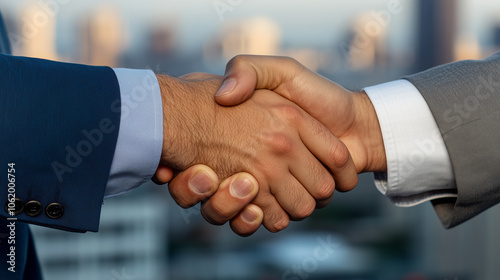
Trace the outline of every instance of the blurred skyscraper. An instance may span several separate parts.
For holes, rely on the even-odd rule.
[[[348,56],[349,67],[354,70],[361,70],[372,69],[386,65],[386,49],[385,45],[386,35],[386,24],[383,24],[374,18],[373,13],[367,13],[369,12],[360,14],[356,17],[352,25],[350,32],[349,48],[344,50],[344,55]]]
[[[223,25],[218,36],[211,41],[207,42],[204,53],[204,58],[207,60],[222,59],[226,61],[239,54],[268,55],[274,55],[278,53],[281,47],[281,30],[280,26],[270,19],[261,17],[237,21],[229,21]]]
[[[36,4],[34,2],[26,4],[21,13],[19,21],[19,27],[20,25],[18,36],[16,42],[20,42],[21,52],[26,56],[57,60],[57,56],[55,47],[56,31],[56,18],[54,14],[50,14],[43,10]]]
[[[478,40],[477,36],[462,36],[458,38],[456,43],[454,47],[454,60],[459,61],[457,60],[476,59],[481,59],[483,56],[480,44]]]
[[[457,31],[457,13],[458,1],[452,0],[443,0],[439,1],[431,0],[420,0],[418,3],[418,20],[417,24],[418,28],[417,70],[421,71],[438,65],[448,63],[454,61],[455,47]]]
[[[95,10],[93,14],[83,19],[81,25],[80,37],[81,59],[82,63],[94,65],[105,65],[113,67],[117,65],[119,57],[125,48],[124,31],[122,20],[120,15],[116,7],[108,6],[103,6]]]
[[[121,196],[105,201],[102,211],[99,229],[99,233],[75,233],[35,226],[31,226],[36,242],[37,251],[45,278],[53,280],[87,280],[91,279],[108,280],[136,279],[145,280],[164,280],[168,272],[167,260],[168,240],[166,227],[168,222],[166,218],[168,208],[166,202],[167,193],[153,189],[149,186],[144,186],[132,194]]]
[[[500,48],[500,23],[497,23],[493,28],[493,36],[492,44],[493,48],[497,49]]]
[[[152,20],[144,31],[144,41],[139,50],[130,51],[120,58],[120,66],[125,67],[138,68],[142,69],[147,68],[159,73],[175,76],[179,76],[193,71],[202,72],[207,70],[203,64],[201,48],[193,50],[187,51],[180,46],[181,38],[179,32],[180,28],[178,22],[170,18],[166,19],[160,19]]]
[[[207,71],[222,74],[228,58],[240,53],[291,55],[314,70],[330,66],[325,76],[349,88],[359,88],[398,78],[418,70],[407,69],[415,62],[419,70],[459,58],[473,58],[500,49],[500,28],[487,30],[488,38],[481,38],[479,21],[486,22],[486,15],[490,13],[495,18],[499,11],[498,0],[475,1],[471,0],[371,1],[320,1],[314,2],[288,1],[277,10],[277,1],[244,1],[229,13],[227,19],[221,22],[209,1],[174,1],[164,0],[138,1],[113,1],[117,7],[96,9],[103,1],[69,1],[61,6],[57,18],[57,38],[55,33],[56,16],[45,18],[38,4],[46,0],[22,1],[0,0],[1,12],[18,26],[10,31],[22,37],[12,37],[10,41],[23,42],[15,53],[55,59],[55,39],[59,52],[72,54],[72,61],[135,68],[147,68],[174,75],[195,71]],[[182,210],[172,205],[173,211],[165,210],[163,196],[143,190],[105,201],[99,233],[76,234],[32,226],[39,254],[47,279],[100,279],[104,280],[145,279],[186,279],[220,279],[221,272],[234,271],[251,279],[282,279],[285,271],[308,260],[310,251],[288,255],[297,257],[297,262],[277,267],[282,258],[268,258],[274,253],[286,255],[287,250],[314,240],[319,231],[337,234],[346,240],[346,246],[368,249],[376,254],[378,272],[358,278],[351,274],[336,278],[329,275],[323,277],[316,272],[308,273],[307,279],[400,279],[407,274],[407,279],[498,279],[500,252],[500,228],[497,224],[500,208],[496,207],[456,229],[444,230],[429,203],[408,209],[397,208],[376,191],[371,174],[366,174],[356,189],[348,194],[336,194],[330,206],[317,212],[310,218],[277,235],[268,234],[262,229],[254,237],[243,239],[234,236],[227,227],[213,227],[204,222],[198,210]],[[366,19],[359,18],[351,27],[343,24],[365,12],[379,11],[394,2],[401,2],[404,10],[386,28],[379,30]],[[278,249],[259,250],[261,246],[280,242],[284,234],[294,235],[302,232],[312,233],[309,239],[301,235],[299,241],[286,243]],[[338,54],[341,36],[349,31],[348,56]],[[130,31],[135,47],[129,50],[125,44],[125,31]],[[372,31],[367,39],[358,31],[366,28]],[[152,21],[150,14],[161,14],[162,20]],[[78,22],[88,10],[98,11]],[[394,59],[402,50],[401,64]],[[266,276],[266,271],[272,271],[276,277]],[[464,13],[457,16],[457,5]],[[34,10],[28,14],[27,2]],[[346,260],[358,264],[358,258]],[[164,250],[169,250],[169,257],[165,258]],[[251,266],[256,262],[262,262],[262,266]],[[467,20],[465,15],[476,15]],[[324,11],[332,17],[322,16]],[[335,46],[327,51],[328,44]],[[354,62],[351,69],[347,62]],[[419,41],[413,45],[413,37]],[[226,279],[242,279],[231,276]]]

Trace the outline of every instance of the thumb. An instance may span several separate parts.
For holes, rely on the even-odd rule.
[[[160,164],[157,169],[152,179],[151,180],[155,183],[159,185],[165,184],[169,182],[173,179],[174,175],[174,171],[170,167],[163,165]]]
[[[221,105],[231,106],[239,104],[250,98],[255,90],[264,89],[271,90],[293,101],[287,90],[279,90],[286,89],[287,85],[293,81],[300,73],[304,73],[305,67],[292,58],[287,57],[265,56],[239,55],[230,60],[227,65],[223,84],[215,96],[215,101]]]
[[[256,71],[252,65],[250,60],[238,56],[230,60],[227,65],[223,83],[215,95],[216,102],[225,106],[232,106],[240,104],[249,99],[252,95],[256,88],[257,80],[257,75]]]
[[[169,190],[172,197],[178,205],[185,208],[190,207],[208,198],[216,192],[220,181],[217,175],[210,167],[203,165],[195,165],[180,173],[174,178],[173,178],[169,185]]]

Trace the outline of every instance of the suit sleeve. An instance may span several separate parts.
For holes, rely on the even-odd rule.
[[[423,96],[429,106],[442,135],[452,163],[458,194],[457,198],[448,198],[432,200],[434,207],[441,221],[446,228],[451,228],[464,222],[500,202],[500,56],[500,52],[483,60],[477,61],[462,61],[441,66],[405,78],[413,83]]]
[[[118,82],[112,69],[107,67],[97,67],[55,62],[37,59],[0,55],[0,183],[0,213],[3,217],[34,224],[72,231],[97,231],[102,203],[116,144],[120,122],[120,94]]]

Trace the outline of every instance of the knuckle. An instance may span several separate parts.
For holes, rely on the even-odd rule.
[[[289,69],[295,72],[299,72],[304,69],[307,68],[297,60],[295,58],[289,57],[282,57],[282,62],[281,60],[280,65],[282,65],[287,69]]]
[[[237,67],[248,64],[249,62],[249,58],[245,55],[236,55],[236,56],[229,60],[228,64],[227,62],[228,68],[232,68]]]
[[[359,176],[353,176],[351,180],[350,179],[348,183],[345,183],[338,187],[341,192],[349,191],[353,189],[357,186],[359,178],[357,177]]]
[[[324,182],[321,184],[320,184],[315,193],[315,194],[314,198],[318,200],[324,200],[330,198],[333,194],[335,190],[335,181],[332,179],[330,178]]]
[[[302,64],[299,63],[295,58],[289,57],[283,57],[283,63],[286,63],[287,66],[292,66],[294,67],[302,65]]]
[[[280,154],[287,154],[291,153],[294,149],[294,144],[292,140],[287,135],[280,133],[273,133],[271,137],[268,139],[269,143],[267,143],[273,152]]]
[[[213,218],[219,223],[223,224],[224,223],[231,218],[232,214],[230,210],[228,209],[224,203],[223,203],[216,202],[212,203],[211,208],[212,215],[209,215]]]
[[[331,160],[335,168],[340,168],[344,167],[349,163],[350,159],[350,154],[347,148],[343,143],[340,143],[336,145],[330,150],[329,157],[330,161]]]
[[[288,227],[290,221],[288,217],[285,215],[271,225],[273,226],[268,230],[274,233],[284,230],[287,226]]]
[[[307,199],[307,201],[302,201],[301,204],[297,207],[297,211],[293,214],[293,218],[299,220],[304,219],[308,217],[312,214],[316,207],[316,203],[314,199],[310,198],[311,199]]]

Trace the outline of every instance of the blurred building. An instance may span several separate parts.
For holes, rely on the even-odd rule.
[[[20,52],[26,56],[42,58],[46,59],[57,60],[56,47],[55,49],[56,29],[56,15],[41,9],[38,4],[31,2],[33,3],[26,4],[22,10],[19,20],[19,27],[20,25],[18,36],[15,40],[20,43]]]
[[[128,52],[120,58],[120,66],[141,69],[150,69],[157,73],[167,74],[173,76],[179,76],[193,71],[202,72],[207,72],[203,64],[202,53],[202,49],[186,52],[181,46],[181,40],[179,34],[179,23],[171,19],[166,20],[162,19],[157,19],[149,23],[144,31],[144,43],[140,46],[139,50]]]
[[[331,53],[319,50],[315,50],[311,48],[301,48],[297,49],[286,49],[281,52],[282,55],[291,57],[293,58],[313,71],[318,71],[318,70],[330,67],[334,62],[332,59]]]
[[[492,26],[491,35],[492,33],[492,38],[490,43],[486,51],[488,54],[500,50],[500,21],[499,21]]]
[[[213,41],[209,41],[206,46],[204,52],[204,56],[205,60],[221,59],[226,61],[239,54],[268,55],[275,55],[279,52],[281,45],[281,28],[272,19],[261,17],[237,21],[229,21],[223,25],[218,36]]]
[[[493,44],[491,44],[495,47],[500,48],[500,22],[493,27]]]
[[[429,203],[407,209],[397,208],[375,189],[371,174],[364,174],[356,189],[347,194],[336,193],[331,204],[300,223],[292,223],[289,229],[279,234],[269,234],[263,228],[255,235],[245,239],[235,236],[228,227],[213,227],[205,222],[197,209],[181,210],[161,193],[142,189],[106,201],[103,207],[99,233],[71,233],[32,226],[40,260],[47,279],[159,280],[168,279],[296,279],[370,279],[439,280],[498,279],[500,252],[500,228],[497,224],[500,208],[495,207],[453,230],[444,230]],[[73,61],[93,64],[153,69],[157,72],[177,75],[193,71],[206,71],[221,74],[228,59],[239,53],[290,55],[314,70],[330,69],[321,73],[346,87],[355,89],[400,78],[404,75],[455,59],[477,58],[500,49],[500,28],[493,26],[487,30],[488,38],[482,38],[475,22],[484,21],[487,11],[496,17],[500,6],[498,1],[448,0],[401,1],[404,10],[387,26],[377,24],[371,12],[386,8],[391,1],[348,1],[329,10],[330,18],[353,19],[353,25],[340,27],[330,24],[328,18],[322,18],[306,40],[296,34],[297,28],[303,25],[296,18],[315,20],[315,16],[335,1],[320,1],[301,10],[288,3],[276,14],[272,2],[263,0],[245,1],[227,13],[229,19],[220,22],[211,2],[197,1],[114,1],[115,7],[95,8],[102,4],[100,0],[70,1],[58,16],[43,15],[37,1],[16,1],[0,0],[4,15],[17,24],[11,41],[21,42],[15,54],[57,59],[55,41],[73,40],[73,36],[56,36],[56,31],[68,26],[80,41],[61,46],[76,46],[80,54]],[[311,260],[320,239],[331,235],[338,246],[324,262]],[[395,63],[397,55],[392,45],[414,38],[418,42],[406,45],[401,62]],[[457,7],[466,3],[480,8],[463,10],[476,16],[467,19],[457,14]],[[176,15],[177,22],[166,16],[157,21],[150,21],[149,15],[166,11]],[[126,26],[130,28],[131,36],[139,47],[131,51],[126,43]],[[318,46],[308,40],[327,37],[328,46]],[[188,36],[192,39],[194,51],[187,51],[182,46]],[[302,273],[284,277],[287,271],[298,267]],[[84,17],[79,9],[96,11]],[[71,12],[74,17],[59,17]],[[187,33],[186,25],[194,27]],[[471,27],[466,34],[463,26]],[[62,48],[63,53],[75,53]],[[395,29],[403,31],[394,36]],[[10,6],[11,13],[4,12]]]
[[[124,30],[122,20],[120,15],[116,8],[111,6],[102,6],[94,11],[94,13],[82,19],[80,33],[80,58],[82,63],[94,65],[104,65],[113,67],[117,66],[119,57],[125,49]]]
[[[151,59],[164,59],[165,57],[169,57],[176,56],[179,51],[179,43],[178,28],[176,24],[172,22],[158,22],[151,27],[147,41],[148,43],[146,52],[151,56]]]
[[[99,233],[75,233],[35,226],[31,226],[36,241],[37,253],[40,260],[44,277],[53,280],[66,280],[70,278],[74,280],[86,280],[90,279],[111,280],[139,279],[144,280],[164,280],[168,272],[168,261],[166,253],[168,248],[166,227],[168,220],[164,217],[169,212],[163,196],[169,194],[156,192],[149,186],[145,186],[128,194],[105,201],[102,210]]]
[[[386,35],[386,25],[375,19],[372,13],[362,13],[356,17],[350,30],[348,44],[341,46],[342,50],[347,58],[349,67],[354,70],[360,70],[373,69],[377,67],[385,66],[386,62],[386,49],[385,45]]]
[[[418,37],[417,60],[416,70],[421,71],[439,65],[454,61],[455,57],[455,46],[457,38],[458,9],[459,1],[451,0],[433,1],[435,0],[419,0],[417,9],[418,16],[416,24]]]
[[[458,61],[459,60],[473,59],[477,60],[482,58],[483,56],[482,50],[477,37],[472,35],[467,36],[462,36],[458,38],[456,43],[454,47],[454,60]]]

